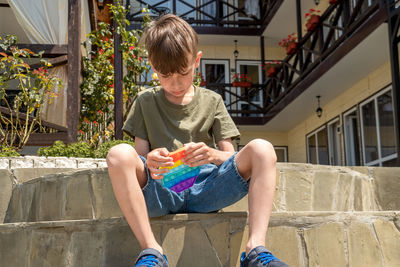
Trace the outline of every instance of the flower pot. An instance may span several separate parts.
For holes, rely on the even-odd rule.
[[[252,83],[250,82],[234,82],[231,84],[235,87],[243,87],[247,88],[251,87]]]
[[[277,71],[276,67],[270,67],[266,72],[267,77],[271,77],[275,76]]]
[[[319,23],[320,19],[320,16],[318,15],[312,15],[306,24],[307,31],[312,31],[316,28]]]
[[[339,2],[339,0],[329,0],[329,4],[332,4],[330,5],[335,4]]]
[[[200,86],[206,86],[206,81],[201,81]]]
[[[286,48],[286,51],[287,55],[291,55],[296,52],[297,48],[297,43],[295,42],[290,43]]]

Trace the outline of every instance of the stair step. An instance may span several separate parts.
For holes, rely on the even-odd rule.
[[[361,211],[400,210],[400,168],[358,168],[358,171],[343,167],[321,166],[316,166],[308,164],[278,164],[277,173],[277,183],[273,211],[283,212],[288,211]],[[7,201],[10,197],[10,185],[5,190],[4,200],[0,199],[0,221],[9,222],[23,222],[92,219],[100,219],[123,216],[114,195],[106,167],[96,169],[88,169],[65,173],[51,174],[22,183],[13,185],[11,200]],[[224,209],[224,211],[248,211],[247,197],[237,203]],[[8,207],[5,217],[4,210]]]
[[[400,212],[392,211],[378,211],[376,212],[289,212],[272,214],[266,241],[268,248],[278,257],[286,261],[291,266],[361,266],[400,266],[400,223]],[[133,266],[133,261],[140,250],[139,246],[126,222],[123,218],[96,219],[0,224],[0,267],[29,266],[55,266],[59,267],[94,266]],[[220,212],[209,214],[185,214],[169,215],[152,219],[151,224],[157,240],[163,247],[171,266],[184,267],[191,266],[200,267],[229,266],[239,266],[239,255],[245,248],[248,232],[247,213]]]

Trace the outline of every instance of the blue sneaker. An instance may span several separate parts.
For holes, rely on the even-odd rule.
[[[279,260],[279,259],[272,255],[272,253],[268,251],[265,247],[261,246],[257,246],[259,247],[254,248],[249,252],[247,256],[245,252],[242,253],[240,261],[240,267],[259,267],[263,266],[272,267],[289,267],[287,264]]]
[[[135,267],[168,267],[168,262],[166,256],[161,254],[160,252],[154,249],[150,248],[143,250],[139,255],[135,263]]]

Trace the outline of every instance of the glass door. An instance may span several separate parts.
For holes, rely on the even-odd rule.
[[[339,117],[332,122],[328,123],[328,132],[329,154],[329,161],[330,165],[334,165],[338,166],[342,165],[342,159],[341,138],[341,127]]]
[[[217,87],[213,87],[208,84],[219,84],[230,83],[229,76],[229,60],[221,60],[201,59],[201,72],[206,82],[206,87],[211,90],[221,93],[222,91]],[[222,89],[229,90],[222,94],[222,96],[228,109],[230,109],[230,105],[229,105],[231,101],[229,91],[230,89],[225,87],[221,87]]]
[[[343,114],[344,128],[345,145],[346,165],[349,166],[361,166],[360,153],[359,141],[358,126],[358,120],[356,108],[354,108],[347,112]]]

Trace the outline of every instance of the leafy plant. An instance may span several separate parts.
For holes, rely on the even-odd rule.
[[[286,38],[284,38],[277,44],[282,47],[287,48],[290,44],[298,42],[297,41],[297,37],[295,33],[291,33],[293,34],[289,34]]]
[[[61,86],[61,79],[51,76],[46,69],[52,65],[42,59],[42,53],[36,54],[28,49],[18,49],[16,36],[8,35],[2,38],[0,35],[0,46],[6,53],[0,52],[0,101],[2,105],[0,112],[0,142],[7,147],[14,147],[18,150],[22,148],[27,142],[31,134],[38,131],[45,131],[41,124],[41,112],[43,105],[47,100],[57,96],[54,92],[56,85]],[[19,92],[12,98],[6,90],[10,81],[16,81]],[[32,69],[28,63],[31,57],[39,57],[42,66],[37,69]]]
[[[53,145],[52,146],[40,148],[38,151],[38,155],[40,156],[53,157],[71,157],[92,158],[94,155],[94,149],[86,142],[78,142],[67,145],[62,141],[55,141]]]
[[[104,23],[99,23],[99,29],[87,35],[87,39],[83,44],[88,54],[83,59],[83,81],[81,85],[81,112],[79,130],[79,139],[87,141],[96,147],[105,141],[113,138],[114,134],[114,69],[114,42],[112,29],[111,25]],[[109,5],[113,20],[115,20],[118,26],[114,29],[121,37],[121,44],[119,48],[122,53],[123,64],[125,68],[123,78],[123,96],[124,110],[127,110],[137,92],[144,89],[143,85],[139,85],[140,76],[148,72],[151,66],[142,58],[147,56],[146,50],[140,47],[139,40],[143,34],[143,30],[127,30],[127,26],[129,22],[126,18],[127,10],[118,3],[117,5]],[[147,9],[143,9],[143,28],[150,22],[149,12]]]
[[[16,151],[15,147],[8,147],[0,145],[0,157],[17,157],[21,155]]]
[[[251,82],[251,80],[252,80],[250,76],[247,75],[249,74],[240,74],[238,73],[233,76],[233,82]]]

